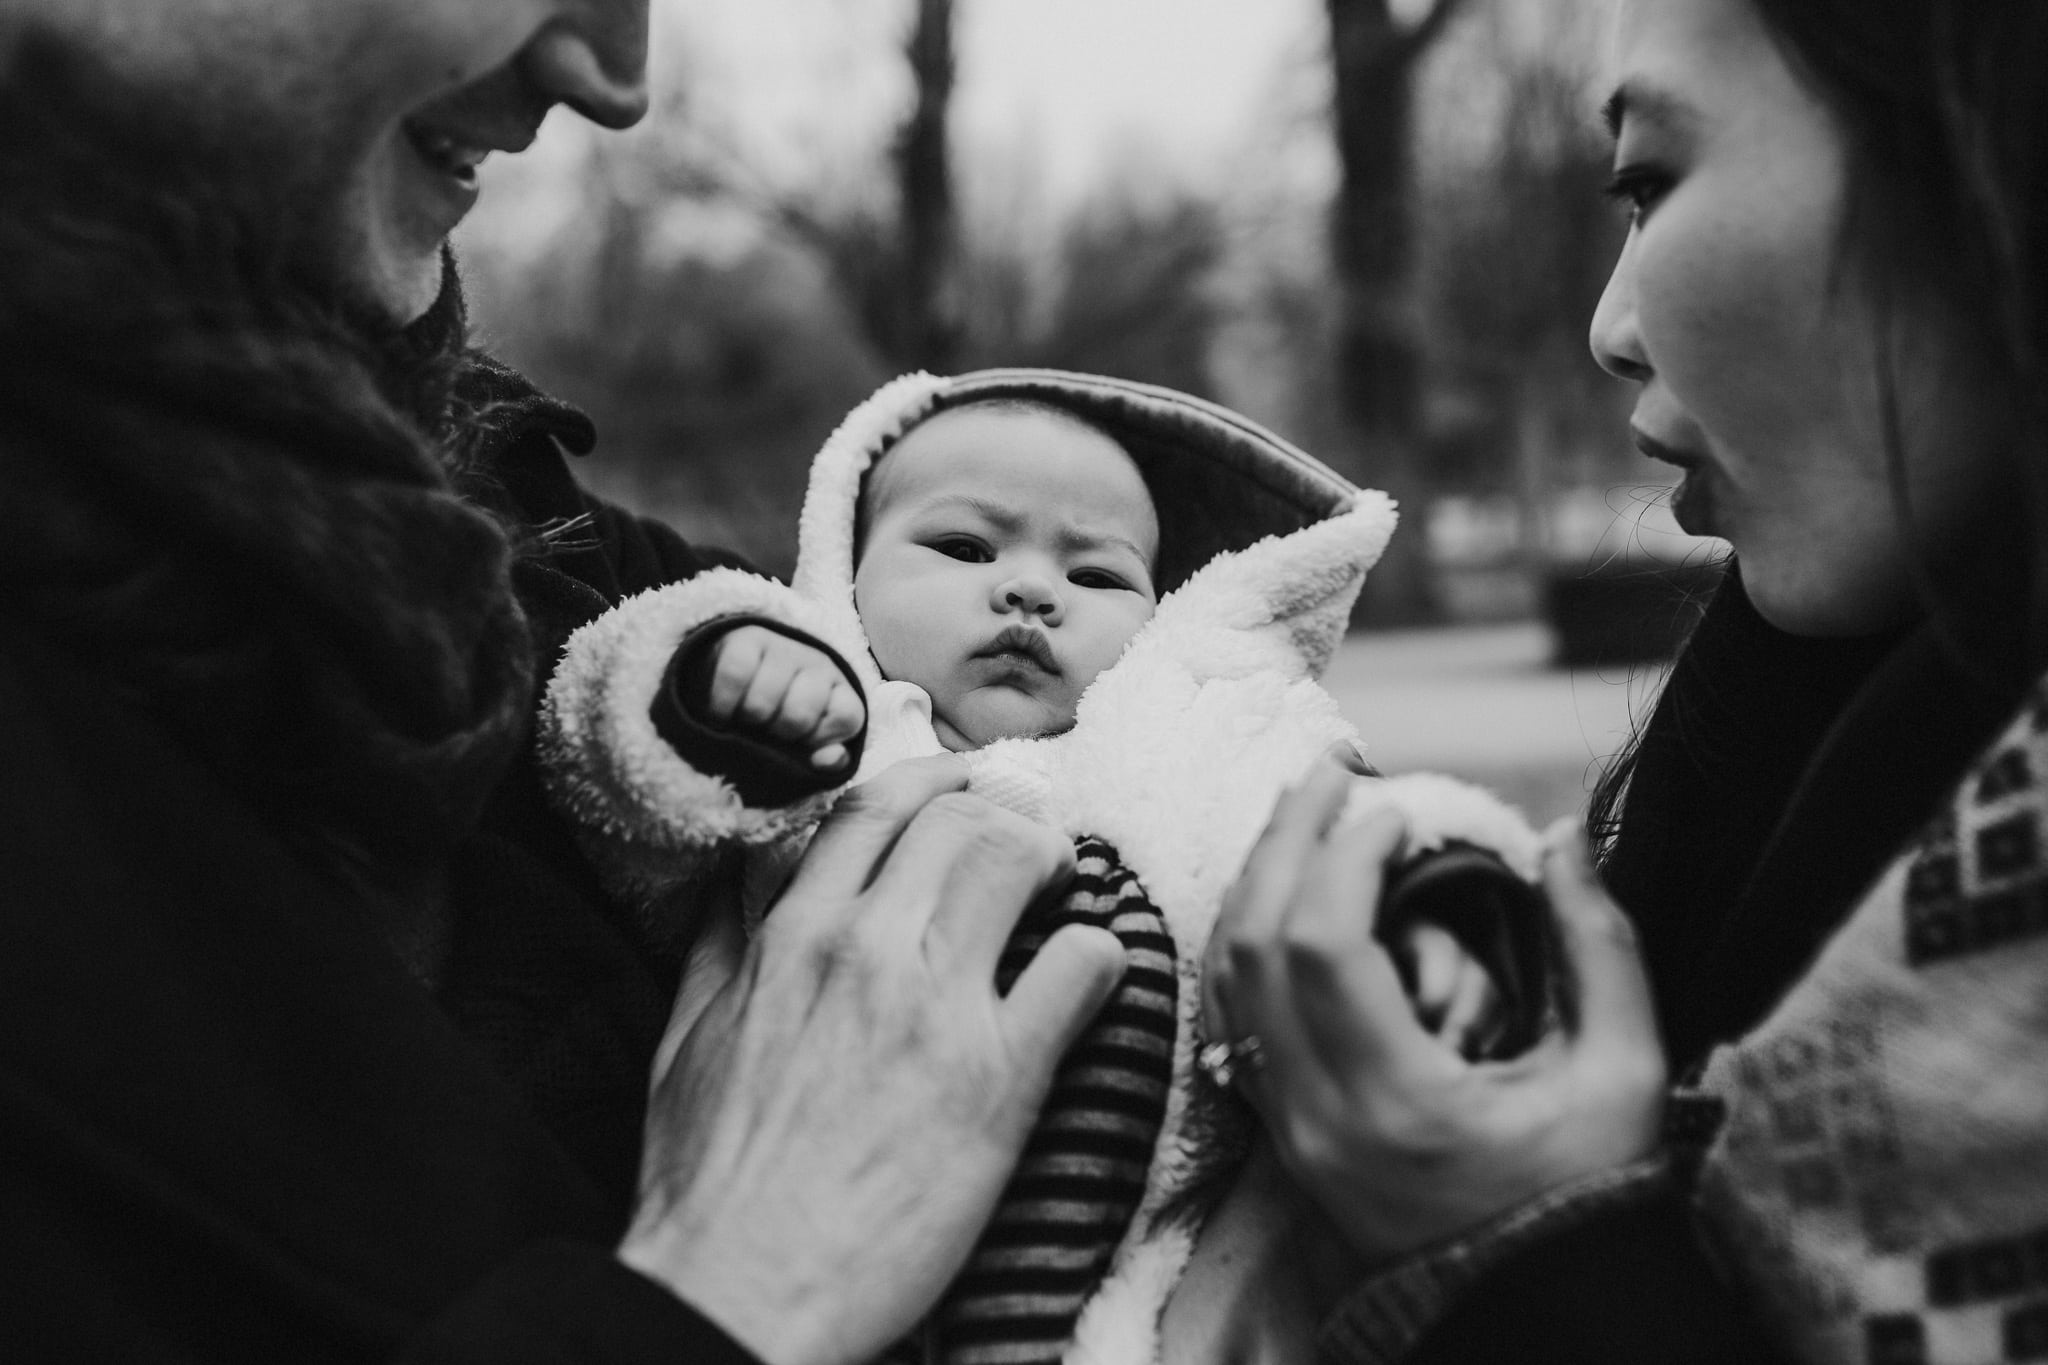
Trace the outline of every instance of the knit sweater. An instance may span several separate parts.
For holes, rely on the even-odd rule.
[[[1957,655],[1953,624],[1870,640],[1814,641],[1784,635],[1758,617],[1732,572],[1668,683],[1644,738],[1607,880],[1638,926],[1675,1075],[1691,1083],[1673,1101],[1672,1162],[1608,1176],[1520,1211],[1364,1284],[1325,1331],[1327,1358],[1350,1362],[1721,1362],[1845,1358],[1887,1360],[2024,1358],[2032,1280],[2019,1273],[2041,1158],[2022,1079],[2040,1071],[2038,920],[2025,910],[2038,883],[2020,837],[2036,801],[2037,703],[2023,699],[2016,627],[2000,610],[1965,630],[1969,656]]]

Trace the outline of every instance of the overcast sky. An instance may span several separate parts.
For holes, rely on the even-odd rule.
[[[1207,187],[1323,108],[1322,0],[959,0],[955,16],[959,75],[953,112],[956,157],[971,194],[981,164],[999,160],[1009,175],[1020,163],[1049,197],[1071,203],[1107,176],[1147,175]],[[910,86],[899,48],[911,13],[907,0],[656,0],[656,99],[678,101],[695,124],[715,128],[744,159],[771,174],[803,175],[819,165],[868,165],[907,105]],[[588,135],[558,111],[531,159],[536,167],[570,158]],[[495,177],[519,183],[520,169],[505,165]]]
[[[1325,0],[956,0],[957,83],[952,113],[955,168],[969,212],[1026,213],[1037,205],[1051,220],[1107,182],[1141,193],[1184,188],[1212,198],[1235,187],[1251,202],[1326,196],[1335,177],[1328,132]],[[655,0],[654,125],[675,115],[770,188],[873,182],[876,159],[908,107],[912,86],[901,51],[913,0]],[[466,234],[471,240],[538,241],[577,206],[569,178],[582,152],[600,134],[558,110],[531,153],[486,164],[487,195]],[[1549,12],[1584,0],[1516,0],[1509,17],[1544,23]],[[1410,13],[1429,0],[1396,0]]]
[[[1286,116],[1290,96],[1318,104],[1322,24],[1320,0],[959,0],[956,11],[955,145],[970,183],[978,157],[1028,158],[1049,194],[1069,200],[1103,177],[1146,162],[1162,175],[1203,176]],[[757,156],[804,155],[874,146],[875,131],[891,127],[908,97],[907,75],[896,52],[911,8],[901,0],[664,0],[661,24],[704,113],[745,122]]]

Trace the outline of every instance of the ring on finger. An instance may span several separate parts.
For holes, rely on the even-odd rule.
[[[1220,1089],[1230,1089],[1240,1076],[1263,1070],[1266,1061],[1261,1042],[1256,1035],[1248,1034],[1236,1040],[1209,1043],[1198,1050],[1195,1057],[1196,1066]]]

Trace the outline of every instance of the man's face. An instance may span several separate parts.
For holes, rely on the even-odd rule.
[[[46,25],[95,53],[147,100],[151,117],[176,121],[208,155],[208,165],[232,165],[256,178],[290,261],[321,288],[394,321],[409,321],[428,310],[441,286],[441,247],[477,198],[476,166],[488,153],[523,151],[551,107],[562,102],[608,127],[628,127],[644,113],[647,0],[100,0],[16,0],[0,30],[19,18]]]

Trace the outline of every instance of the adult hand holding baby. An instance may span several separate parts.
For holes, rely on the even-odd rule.
[[[1065,837],[963,793],[965,766],[945,758],[903,763],[849,794],[821,828],[792,884],[749,945],[723,990],[701,1008],[679,1013],[661,1050],[649,1115],[640,1207],[620,1255],[629,1264],[672,1288],[771,1365],[862,1361],[876,1356],[932,1306],[963,1260],[1010,1174],[1060,1056],[1113,988],[1125,955],[1108,931],[1072,926],[1054,935],[1005,997],[994,990],[996,959],[1027,903],[1065,882],[1074,855]]]
[[[1548,837],[1543,880],[1559,934],[1566,983],[1560,1024],[1524,1053],[1502,1061],[1469,1062],[1418,1023],[1391,958],[1372,930],[1385,872],[1406,836],[1402,818],[1390,811],[1332,834],[1352,776],[1327,762],[1281,801],[1224,905],[1206,955],[1204,1020],[1210,1038],[1259,1041],[1259,1065],[1238,1070],[1238,1085],[1261,1115],[1285,1166],[1360,1253],[1380,1262],[1456,1235],[1556,1187],[1642,1158],[1657,1146],[1665,1067],[1631,926],[1596,881],[1577,830],[1554,828]]]

